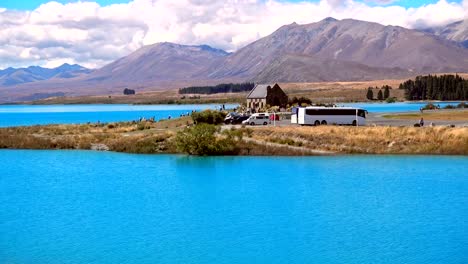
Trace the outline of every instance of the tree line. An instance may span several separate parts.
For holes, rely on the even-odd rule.
[[[179,94],[205,94],[228,93],[236,93],[250,91],[254,88],[255,84],[253,83],[248,82],[246,83],[239,83],[235,84],[233,83],[225,84],[221,84],[214,86],[197,86],[187,87],[179,89]]]
[[[387,85],[385,85],[380,89],[377,87],[374,88],[379,90],[377,94],[377,100],[385,100],[389,98],[390,96],[390,89],[392,89],[393,88]],[[368,100],[374,100],[374,98],[373,87],[369,87],[366,96]]]
[[[468,80],[464,79],[458,75],[442,75],[438,76],[434,75],[430,75],[426,76],[419,76],[414,80],[409,80],[399,85],[399,89],[405,89],[405,98],[408,100],[468,100]]]

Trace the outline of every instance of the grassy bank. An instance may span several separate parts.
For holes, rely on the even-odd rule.
[[[409,120],[413,120],[418,121],[421,117],[427,120],[436,121],[468,121],[468,110],[462,109],[464,110],[435,110],[425,111],[422,113],[411,113],[399,114],[385,115],[382,117],[392,119]]]
[[[254,130],[252,137],[259,140],[302,147],[302,148],[327,151],[334,153],[342,153],[349,154],[353,153],[370,154],[439,154],[468,155],[468,128],[430,127],[421,128],[409,127],[345,127],[321,126],[319,127],[273,127],[259,128]]]
[[[216,130],[215,135],[216,141],[221,148],[214,153],[218,155],[226,154],[235,155],[299,155],[344,154],[360,153],[365,154],[435,154],[468,155],[468,128],[428,127],[421,128],[407,127],[353,127],[322,126],[318,127],[260,127],[248,128]],[[57,125],[5,128],[0,128],[0,148],[29,149],[92,149],[134,153],[188,153],[187,148],[181,147],[180,139],[186,137],[191,130],[186,127],[193,127],[192,118],[187,117],[179,119],[137,123],[131,122],[95,125]],[[214,139],[210,138],[204,145],[212,144]]]
[[[102,149],[120,152],[137,153],[173,153],[175,150],[169,140],[175,135],[175,131],[192,124],[191,118],[187,117],[178,119],[155,122],[124,122],[107,124],[73,125],[54,125],[25,127],[3,128],[0,129],[0,148],[33,149]]]

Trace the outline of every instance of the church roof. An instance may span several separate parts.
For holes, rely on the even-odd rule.
[[[257,84],[250,92],[247,96],[247,99],[263,99],[267,97],[267,89],[268,87],[272,88],[273,86],[274,85],[262,84]]]

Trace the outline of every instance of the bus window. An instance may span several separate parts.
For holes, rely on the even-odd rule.
[[[363,110],[359,109],[358,112],[358,116],[365,118],[366,118],[365,110]]]

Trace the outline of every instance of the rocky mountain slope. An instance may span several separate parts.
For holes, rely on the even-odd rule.
[[[177,81],[197,79],[206,68],[223,60],[228,53],[222,50],[212,48],[206,45],[200,46],[189,46],[170,43],[160,43],[143,47],[135,52],[108,65],[94,72],[85,78],[86,81],[94,81],[103,82],[108,81],[113,83],[133,85],[135,82],[144,85],[155,81],[169,81],[173,80]]]
[[[429,28],[422,31],[427,32],[448,40],[450,40],[459,43],[462,47],[467,48],[468,48],[468,20],[461,20],[463,21],[458,21],[450,24],[446,26],[441,27]]]
[[[468,71],[468,51],[457,46],[450,42],[439,39],[430,34],[393,26],[384,26],[379,24],[349,19],[341,20],[328,18],[320,22],[304,25],[293,24],[282,27],[272,34],[253,43],[239,50],[227,58],[210,73],[210,77],[215,78],[238,76],[244,78],[254,78],[267,67],[271,67],[271,63],[284,55],[289,54],[300,56],[307,56],[311,59],[329,60],[353,62],[371,67],[386,68],[397,68],[414,73],[420,73],[462,71]],[[344,79],[341,72],[337,70],[332,73],[339,79]],[[375,78],[370,71],[366,78]],[[290,63],[294,62],[290,59]]]
[[[404,76],[409,76],[410,72],[397,68],[371,67],[366,65],[354,62],[331,59],[316,58],[305,55],[292,55],[288,54],[280,57],[275,60],[270,62],[268,66],[263,69],[255,76],[254,80],[259,83],[280,82],[317,82],[340,81],[344,80],[349,81],[362,81],[375,79],[396,78],[400,78]]]

